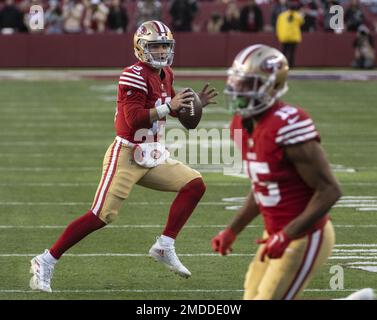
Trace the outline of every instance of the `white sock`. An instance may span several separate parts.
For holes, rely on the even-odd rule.
[[[43,258],[48,264],[55,265],[58,260],[51,255],[49,251],[48,250],[45,254],[44,252]]]
[[[167,236],[161,235],[160,237],[162,244],[169,247],[174,246],[175,241],[176,240],[172,238]]]

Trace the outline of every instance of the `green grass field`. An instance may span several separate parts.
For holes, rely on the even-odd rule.
[[[235,211],[224,210],[228,204],[221,199],[246,196],[250,183],[244,178],[225,176],[221,173],[203,173],[207,186],[207,192],[178,239],[176,247],[182,261],[194,274],[190,280],[180,279],[160,264],[154,262],[147,256],[148,250],[162,230],[174,194],[152,191],[136,186],[114,224],[91,235],[70,250],[61,260],[55,269],[52,294],[29,291],[29,259],[51,245],[69,222],[86,212],[91,202],[101,175],[101,166],[104,153],[114,137],[113,122],[115,107],[116,81],[82,80],[76,81],[0,81],[0,299],[206,299],[241,299],[244,274],[256,248],[255,241],[261,235],[262,227],[259,219],[241,234],[234,246],[234,255],[223,257],[211,255],[210,239],[230,221]],[[303,294],[303,298],[332,298],[346,296],[355,289],[366,287],[377,288],[376,192],[377,182],[377,149],[376,110],[377,92],[375,82],[305,81],[292,81],[285,101],[302,106],[311,114],[321,133],[323,145],[341,183],[345,197],[332,212],[333,222],[336,228],[337,246],[332,257]],[[221,127],[228,122],[230,116],[220,108],[224,105],[221,94],[218,106],[203,115],[202,126],[210,122]],[[344,290],[335,290],[330,288],[331,266],[341,266],[344,271]],[[177,81],[176,86],[191,86],[198,90],[205,81]],[[224,82],[219,80],[210,82],[222,92]]]

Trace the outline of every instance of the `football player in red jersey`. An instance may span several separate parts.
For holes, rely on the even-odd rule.
[[[246,275],[244,285],[244,299],[294,299],[303,291],[315,273],[326,261],[330,255],[335,241],[334,231],[328,212],[341,195],[340,187],[332,172],[324,151],[320,144],[320,137],[313,121],[303,109],[285,103],[279,99],[287,90],[288,63],[283,54],[276,49],[263,45],[253,45],[242,50],[236,57],[229,71],[225,92],[227,103],[238,115],[233,119],[231,128],[243,130],[243,156],[246,161],[248,174],[252,183],[252,188],[243,206],[230,224],[211,240],[214,251],[224,255],[231,252],[233,243],[240,232],[259,215],[263,215],[264,227],[263,238],[257,241],[260,245]]]
[[[123,202],[128,196],[134,184],[161,191],[178,192],[171,206],[165,228],[149,251],[150,256],[166,265],[172,271],[185,278],[190,277],[191,273],[180,261],[175,252],[175,239],[202,197],[206,188],[200,173],[178,161],[171,159],[165,147],[158,141],[159,131],[164,124],[167,115],[176,116],[180,109],[190,107],[193,100],[193,94],[185,90],[176,94],[173,88],[173,73],[170,67],[173,60],[175,42],[172,33],[166,25],[158,21],[147,21],[139,27],[134,36],[134,49],[138,62],[124,69],[119,79],[116,116],[115,117],[116,139],[109,147],[104,158],[102,178],[100,182],[90,210],[70,224],[50,249],[32,259],[30,287],[33,289],[51,292],[51,282],[54,266],[63,253],[90,233],[105,226],[116,218]],[[209,89],[208,84],[198,93],[203,107],[214,102],[213,98],[218,94],[214,89]]]

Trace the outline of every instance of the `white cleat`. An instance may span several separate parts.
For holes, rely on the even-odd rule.
[[[168,268],[175,273],[182,277],[187,278],[191,277],[191,272],[181,263],[175,252],[174,246],[170,246],[170,247],[162,245],[159,237],[154,244],[149,251],[149,255],[157,261],[161,262]]]
[[[346,300],[375,300],[376,298],[375,294],[373,289],[369,288],[364,288],[353,293],[345,298],[343,299]]]
[[[35,257],[29,262],[31,262],[30,273],[34,274],[29,283],[31,289],[36,290],[47,292],[52,292],[50,285],[53,274],[54,266],[44,261],[43,256],[49,251],[46,249],[44,253],[39,255]]]

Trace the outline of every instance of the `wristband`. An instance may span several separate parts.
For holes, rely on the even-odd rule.
[[[166,104],[169,109],[169,113],[173,112],[172,111],[170,103],[166,103]]]
[[[161,119],[163,118],[170,113],[171,110],[167,104],[162,104],[164,105],[161,105],[157,107],[156,106],[157,115],[158,113],[158,118]]]

